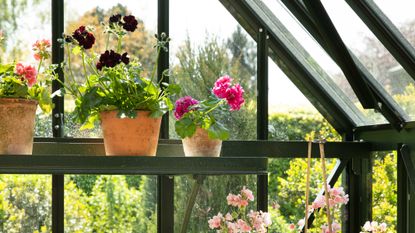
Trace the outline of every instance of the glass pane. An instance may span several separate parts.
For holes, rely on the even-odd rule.
[[[172,0],[170,6],[170,22],[171,26],[170,31],[171,42],[170,59],[173,74],[170,80],[180,85],[182,89],[181,96],[189,95],[199,100],[207,99],[215,81],[223,75],[229,75],[245,89],[244,97],[245,102],[240,111],[225,112],[216,116],[220,122],[230,129],[230,139],[256,139],[256,44],[244,30],[238,24],[233,17],[222,5],[218,0],[195,0],[191,1],[181,0]],[[171,116],[170,137],[179,138],[174,130],[175,118]],[[212,17],[212,12],[217,15],[221,17]]]
[[[251,210],[256,211],[256,175],[245,175],[233,176],[228,175],[224,176],[174,176],[175,188],[174,200],[175,200],[174,232],[187,232],[191,233],[206,232],[210,232],[208,220],[220,212],[224,215],[233,209],[227,204],[227,196],[231,193],[237,195],[244,186],[253,192],[255,200],[249,203],[247,210]],[[193,192],[196,194],[193,204],[190,200]],[[191,210],[189,219],[185,218],[185,213]],[[186,229],[182,229],[186,219],[188,222]]]
[[[80,232],[84,233],[99,232],[119,232],[122,228],[124,232],[157,232],[156,193],[156,176],[128,176],[114,175],[108,176],[86,175],[73,175],[65,177],[65,232]]]
[[[106,50],[107,39],[103,32],[102,22],[107,23],[110,16],[119,13],[123,15],[133,14],[139,22],[137,30],[123,38],[123,49],[130,54],[137,56],[147,72],[150,68],[154,67],[155,59],[155,51],[153,47],[155,40],[153,35],[157,30],[157,1],[136,1],[132,0],[124,1],[98,1],[100,0],[86,1],[73,0],[65,2],[65,33],[72,34],[80,25],[93,26],[94,30],[93,34],[96,38],[95,44],[88,54],[90,57],[97,56]],[[94,129],[90,130],[80,130],[80,126],[72,112],[75,107],[74,99],[68,95],[65,98],[65,134],[69,137],[101,137],[101,132],[99,124],[96,124]],[[72,56],[72,61],[74,73],[74,79],[79,82],[83,82],[85,76],[83,70],[80,56]],[[115,48],[115,41],[110,40],[109,45],[110,50]],[[68,76],[66,80],[71,79]]]
[[[413,119],[415,115],[415,109],[413,104],[411,104],[415,97],[415,81],[404,71],[400,65],[360,19],[354,12],[345,2],[340,0],[332,1],[323,0],[323,3],[337,29],[346,45],[350,48],[376,79],[405,111]]]
[[[272,217],[273,223],[269,230],[271,232],[291,232],[288,230],[291,223],[297,226],[299,219],[304,219],[305,211],[305,196],[306,182],[307,160],[298,158],[296,159],[269,159],[269,207],[268,207]],[[310,204],[316,199],[317,195],[323,187],[321,163],[319,159],[311,159],[310,191]],[[326,221],[325,211],[319,211],[310,231],[314,233],[322,232],[321,227]],[[332,170],[336,163],[336,159],[327,159],[326,162],[327,175]],[[336,222],[341,223],[340,211],[337,207],[334,213]],[[335,187],[340,187],[341,176]]]
[[[373,201],[372,206],[373,220],[380,223],[385,222],[390,230],[390,232],[396,232],[397,226],[397,154],[395,150],[391,152],[378,152],[374,154],[373,165],[372,180],[373,178],[372,193],[372,199]]]
[[[270,58],[269,61],[269,133],[269,140],[281,140],[285,141],[292,140],[307,140],[309,136],[316,139],[322,137],[332,141],[341,141],[341,138],[331,126],[281,70]]]
[[[373,0],[376,4],[391,21],[395,24],[406,39],[415,47],[415,35],[413,31],[413,27],[415,26],[415,17],[412,10],[415,6],[415,2],[411,0],[399,0],[391,1]]]
[[[51,196],[52,198],[51,176],[47,175],[0,175],[0,232],[51,232],[51,219],[52,205]]]
[[[43,0],[35,1],[22,0],[20,1],[2,1],[1,6],[2,9],[0,13],[0,28],[5,38],[3,46],[0,43],[0,63],[5,63],[20,62],[38,67],[38,62],[34,58],[32,50],[32,46],[37,40],[46,39],[51,40],[51,22],[50,1]],[[52,137],[51,120],[51,115],[43,113],[39,107],[36,115],[35,136],[48,137]],[[49,65],[51,61],[49,58],[43,65]],[[28,37],[24,35],[34,35]],[[25,17],[29,15],[31,17]]]
[[[342,71],[326,52],[304,28],[285,6],[280,1],[270,0],[265,0],[264,2],[274,14],[284,25],[298,42],[299,41],[303,47],[317,63],[327,74],[331,79],[342,91],[343,96],[357,107],[365,118],[365,124],[370,124],[387,123],[386,119],[379,113],[377,113],[372,110],[364,110],[361,105]]]

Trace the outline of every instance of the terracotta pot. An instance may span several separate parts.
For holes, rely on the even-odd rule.
[[[197,156],[210,157],[219,157],[220,155],[221,148],[222,144],[222,141],[217,139],[209,139],[207,131],[201,128],[197,128],[195,134],[191,137],[189,139],[189,137],[182,139],[185,156],[193,157]]]
[[[118,118],[117,115],[118,111],[114,110],[115,111],[105,111],[100,113],[101,121],[101,125],[103,132],[105,150],[107,155],[119,155],[155,156],[158,143],[161,120],[161,118],[153,118],[149,117],[150,113],[149,111],[137,111],[137,117],[133,119],[129,118]]]
[[[0,154],[32,154],[33,145],[34,127],[37,105],[37,101],[32,100],[8,98],[0,98]]]

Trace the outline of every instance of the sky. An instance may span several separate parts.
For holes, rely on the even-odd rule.
[[[218,0],[170,0],[170,20],[171,54],[175,54],[179,45],[189,36],[195,45],[201,45],[208,34],[226,40],[232,33],[238,24],[237,22]],[[133,14],[143,20],[147,28],[155,32],[157,28],[157,1],[153,0],[66,0],[65,5],[65,20],[73,20],[97,6],[107,9],[119,3],[127,6]],[[322,0],[322,1],[345,43],[355,51],[364,51],[364,37],[373,35],[348,6],[344,0]],[[280,112],[299,107],[313,109],[310,103],[273,62],[269,59],[269,99],[271,112]],[[278,0],[263,0],[295,37],[313,57],[331,75],[341,73],[340,69],[308,34],[286,10]],[[415,18],[413,11],[415,4],[415,0],[374,0],[378,5],[395,24],[400,25]],[[30,28],[38,34],[50,34],[38,28]]]

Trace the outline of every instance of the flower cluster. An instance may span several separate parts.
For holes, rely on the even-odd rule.
[[[50,57],[50,53],[49,51],[51,47],[51,43],[50,40],[46,39],[41,39],[43,40],[38,40],[32,45],[32,49],[34,52],[34,58],[38,61],[42,59],[49,59]]]
[[[96,67],[99,71],[100,70],[104,67],[114,67],[122,62],[127,65],[129,64],[130,60],[127,52],[123,53],[122,55],[113,51],[114,50],[106,50],[102,55],[101,53],[98,63],[97,62]]]
[[[337,206],[335,205],[347,204],[349,200],[349,198],[348,194],[345,194],[343,187],[336,187],[330,188],[329,184],[328,186],[329,194],[329,206],[332,207]],[[325,207],[326,203],[325,196],[320,194],[312,204],[312,209],[317,209]]]
[[[174,115],[177,120],[180,120],[183,116],[183,115],[191,110],[190,107],[191,106],[198,104],[199,102],[198,100],[194,99],[190,96],[186,96],[177,100],[175,104],[175,108]]]
[[[245,207],[248,205],[248,201],[254,201],[254,197],[252,191],[248,189],[245,188],[247,187],[243,187],[243,188],[240,193],[241,194],[234,195],[236,194],[229,194],[227,197],[227,204],[238,208]]]
[[[33,86],[36,82],[37,72],[36,68],[32,65],[24,65],[24,64],[20,62],[16,64],[15,68],[15,72],[22,80],[26,80],[29,87]]]
[[[349,195],[345,193],[343,187],[335,187],[331,188],[330,185],[327,185],[327,189],[329,190],[329,208],[338,208],[342,205],[348,203],[349,199]],[[310,211],[322,208],[327,208],[326,203],[326,199],[325,195],[319,195],[315,200],[310,207]],[[302,232],[306,220],[302,219],[297,223],[297,227],[295,224],[289,224],[288,228],[290,232]],[[341,228],[340,224],[335,221],[331,223],[331,232],[333,233],[340,232]],[[328,233],[330,232],[328,224],[321,225],[322,233]]]
[[[341,225],[339,223],[335,222],[334,221],[331,225],[331,232],[334,233],[339,232],[341,229]],[[325,225],[322,225],[321,230],[322,228],[322,233],[330,233],[330,232],[329,228],[327,224],[323,224]]]
[[[177,120],[175,127],[177,134],[182,138],[191,137],[195,132],[197,127],[207,130],[210,138],[215,139],[225,140],[229,137],[229,133],[227,129],[215,119],[214,114],[213,116],[214,111],[222,111],[227,110],[234,111],[239,110],[244,102],[243,96],[244,92],[243,88],[238,84],[232,85],[232,79],[228,76],[221,77],[215,82],[211,95],[207,100],[199,101],[190,96],[186,96],[177,100],[175,104],[175,109],[174,114]]]
[[[229,212],[224,216],[220,213],[208,220],[208,222],[210,229],[215,229],[219,232],[228,233],[237,233],[252,232],[263,233],[267,232],[267,227],[271,225],[272,223],[270,216],[267,212],[258,211],[254,211],[250,210],[247,214],[245,208],[248,204],[249,201],[253,201],[254,197],[251,190],[250,190],[245,187],[243,187],[239,194],[235,195],[230,193],[227,197],[228,205],[233,206],[238,208],[237,211],[230,213]]]
[[[130,15],[122,17],[120,14],[117,14],[110,17],[109,22],[110,27],[114,27],[116,25],[120,25],[127,31],[134,32],[137,28],[138,22],[134,16]]]
[[[78,43],[81,46],[85,49],[89,49],[92,48],[92,47],[95,42],[95,38],[93,34],[87,30],[85,26],[80,26],[79,28],[75,30],[72,36]],[[70,41],[72,40],[70,39],[69,39]]]
[[[231,85],[233,79],[228,76],[223,76],[216,81],[212,90],[212,91],[217,97],[222,99],[226,99],[226,100],[230,106],[230,110],[232,111],[239,110],[244,101],[243,95],[244,91],[242,87],[239,84]]]
[[[362,228],[362,231],[359,233],[370,233],[368,232],[377,233],[381,233],[386,232],[387,228],[387,224],[385,223],[383,223],[379,224],[379,223],[375,221],[371,222],[367,221]]]

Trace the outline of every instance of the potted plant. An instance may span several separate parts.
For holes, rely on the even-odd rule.
[[[155,47],[157,51],[156,61],[153,70],[149,72],[145,71],[137,58],[131,56],[126,52],[122,51],[122,43],[124,36],[135,31],[138,23],[133,15],[123,16],[118,14],[110,17],[108,25],[104,24],[107,41],[107,50],[100,55],[96,55],[89,51],[95,43],[95,38],[90,27],[81,26],[70,35],[65,35],[61,41],[67,53],[63,69],[68,81],[61,84],[65,87],[60,91],[71,94],[75,100],[75,114],[79,122],[83,124],[81,129],[94,128],[94,123],[100,120],[103,133],[106,155],[132,155],[155,156],[157,148],[161,117],[165,113],[174,107],[169,96],[181,91],[177,85],[170,85],[156,79],[156,73],[158,56],[161,50],[165,50],[169,39],[164,33],[158,37]],[[81,56],[82,76],[85,80],[81,83],[76,83],[71,61],[73,56]],[[116,40],[116,48],[110,50],[108,41]],[[167,72],[162,72],[164,77]]]
[[[228,76],[222,76],[215,83],[210,96],[205,100],[199,101],[189,96],[182,97],[176,101],[174,114],[176,119],[175,128],[176,132],[182,139],[184,151],[186,156],[202,156],[219,157],[221,148],[222,140],[229,139],[229,130],[215,118],[215,114],[220,114],[226,111],[238,111],[244,102],[243,94],[245,90],[238,84],[232,84],[232,78]]]
[[[36,69],[33,65],[20,62],[6,63],[4,64],[0,63],[0,154],[32,154],[35,117],[38,104],[44,112],[49,113],[52,109],[53,104],[50,95],[49,86],[53,72],[53,67],[43,68],[44,61],[50,57],[50,49],[51,45],[49,40],[39,40],[33,45],[34,57],[39,63]],[[0,31],[0,45],[4,39],[3,35]]]

